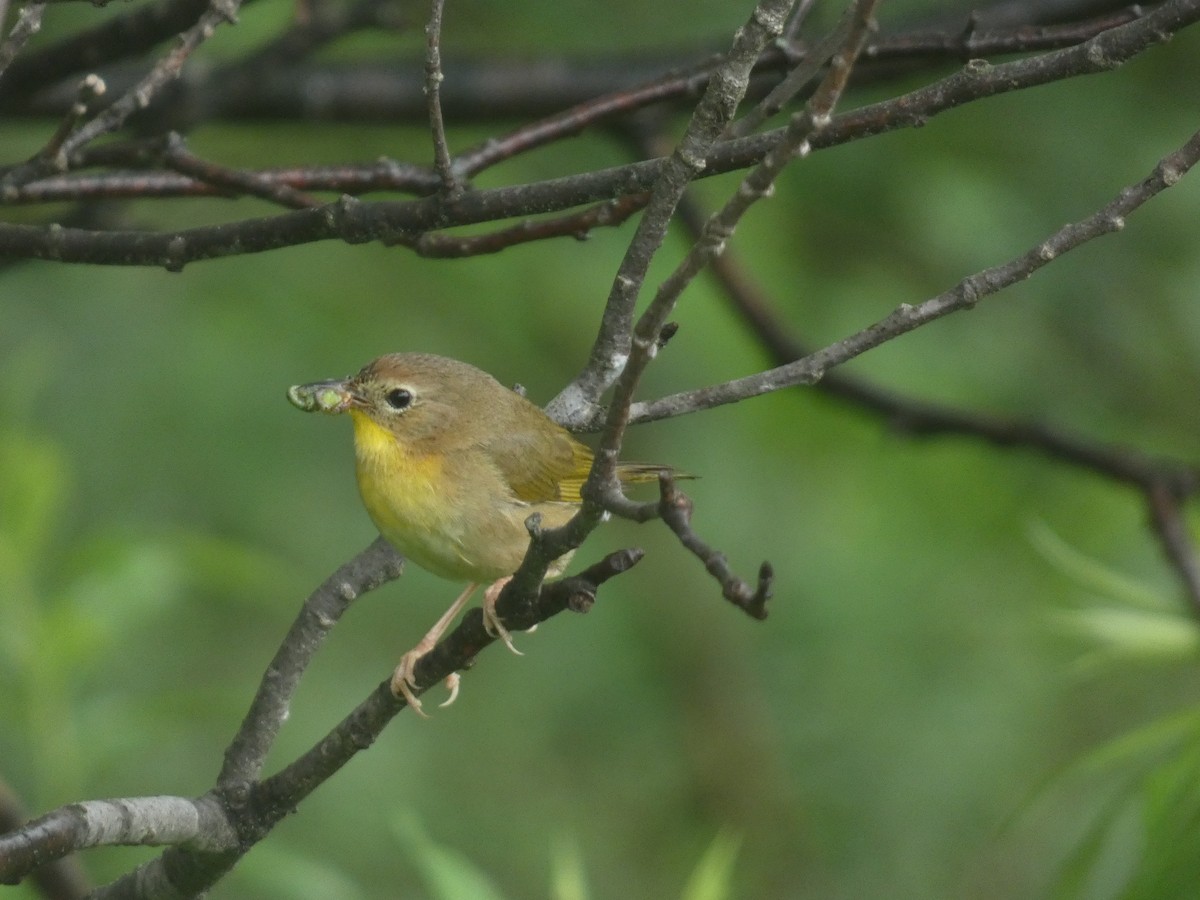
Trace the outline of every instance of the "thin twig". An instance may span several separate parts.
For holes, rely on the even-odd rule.
[[[233,90],[246,89],[260,79],[264,72],[296,64],[334,41],[362,30],[376,27],[397,32],[407,25],[406,12],[396,0],[355,0],[349,4],[308,3],[301,15],[300,8],[287,28],[232,65],[213,71],[212,80],[216,83],[236,82],[236,86],[228,85]]]
[[[97,75],[91,73],[81,81],[78,87],[75,101],[37,157],[44,162],[49,170],[61,172],[68,168],[68,159],[63,150],[63,144],[72,132],[86,117],[93,102],[105,94],[106,86],[104,80]]]
[[[425,88],[428,103],[429,123],[434,152],[434,166],[442,182],[444,192],[452,197],[461,192],[462,188],[455,173],[447,141],[441,103],[441,85],[444,79],[441,62],[440,45],[444,0],[432,0],[432,7],[429,21],[425,28],[426,39]]]
[[[853,6],[853,19],[825,77],[804,112],[793,117],[785,138],[739,186],[719,213],[712,217],[685,258],[660,285],[653,299],[634,327],[631,353],[616,383],[601,438],[597,459],[615,461],[629,422],[630,409],[640,377],[657,353],[660,335],[683,290],[714,256],[719,255],[740,219],[753,203],[767,194],[776,177],[792,159],[807,156],[810,136],[828,123],[832,109],[844,89],[855,61],[874,25],[873,12],[879,0],[859,0]],[[688,548],[705,561],[708,571],[720,580],[725,597],[754,616],[765,617],[765,603],[770,594],[772,571],[768,562],[761,566],[757,589],[753,589],[731,572],[723,556],[705,545],[690,529],[690,503],[667,478],[662,485],[661,513],[672,515],[672,528]],[[631,504],[622,494],[618,482],[596,464],[584,490],[600,491],[605,509],[622,516],[640,517],[646,514],[645,504]]]
[[[793,116],[780,142],[773,147],[755,169],[747,175],[719,212],[710,217],[701,234],[685,257],[660,286],[643,320],[638,326],[643,340],[658,333],[682,293],[700,271],[716,256],[721,254],[740,221],[754,203],[769,195],[777,178],[792,161],[810,155],[813,137],[829,125],[832,112],[845,88],[854,65],[874,25],[873,14],[879,0],[857,0],[843,18],[844,28],[835,29],[835,36],[841,37],[841,43],[828,49],[833,59],[819,87],[803,111]]]
[[[1170,564],[1179,573],[1184,589],[1184,593],[1193,616],[1200,618],[1200,561],[1197,557],[1196,546],[1185,518],[1180,496],[1168,484],[1158,483],[1147,489],[1145,494],[1152,524]]]
[[[231,196],[230,188],[174,172],[146,171],[122,171],[100,174],[81,174],[77,172],[38,179],[5,192],[3,202],[13,204],[130,198]],[[257,187],[283,186],[299,191],[322,191],[353,195],[390,191],[426,196],[436,193],[442,182],[425,166],[399,163],[385,158],[372,163],[260,169],[228,170],[247,177]],[[101,165],[151,166],[162,160],[162,139],[122,142],[86,148],[71,158],[70,169]],[[244,192],[245,186],[238,186],[234,192]]]
[[[760,566],[756,585],[752,587],[732,570],[724,555],[704,542],[691,527],[693,504],[690,498],[677,488],[669,473],[660,475],[660,500],[658,504],[658,514],[684,546],[704,563],[706,570],[721,584],[724,598],[754,618],[761,620],[767,617],[766,605],[772,594],[774,571],[770,563],[765,561]]]
[[[1147,493],[1159,485],[1178,498],[1200,495],[1200,466],[1175,459],[1152,457],[1132,448],[1102,443],[1039,423],[1006,418],[960,409],[907,396],[836,368],[814,385],[817,390],[863,409],[884,420],[891,429],[912,437],[958,436],[979,439],[999,448],[1025,448]],[[751,278],[727,252],[714,260],[711,269],[738,315],[748,324],[757,340],[768,352],[776,367],[805,358],[811,352],[791,336]],[[680,207],[681,218],[692,233],[698,236],[707,218],[687,199]]]
[[[64,38],[36,51],[25,54],[12,65],[4,82],[0,84],[0,93],[7,97],[18,97],[34,94],[67,78],[95,70],[122,59],[139,59],[160,44],[192,26],[208,7],[208,0],[157,0],[128,12],[108,17],[98,24]]]
[[[761,0],[744,26],[738,32],[723,65],[713,74],[673,155],[663,163],[645,211],[621,263],[606,302],[599,329],[585,368],[547,407],[553,417],[577,415],[580,410],[595,410],[598,399],[626,369],[631,347],[634,310],[649,265],[661,245],[674,210],[687,185],[705,169],[708,153],[732,118],[747,88],[751,71],[764,46],[780,34],[791,5],[787,0]],[[609,440],[599,453],[585,489],[585,497],[614,480],[616,457],[623,428],[610,431]]]
[[[655,182],[666,161],[650,160],[601,171],[523,185],[470,192],[451,205],[436,198],[412,202],[359,204],[342,202],[318,211],[303,210],[276,216],[170,232],[104,232],[0,223],[0,256],[101,264],[154,265],[177,269],[192,261],[279,248],[318,240],[339,239],[357,243],[407,233],[544,213],[648,190]],[[1129,24],[1102,33],[1082,45],[1000,65],[972,64],[947,78],[904,95],[839,115],[812,143],[816,150],[863,137],[925,124],[933,116],[969,102],[1070,77],[1110,71],[1200,18],[1200,0],[1173,0]],[[782,130],[714,145],[700,177],[726,172],[756,164],[781,137]],[[561,401],[553,410],[572,428],[595,427],[595,408]]]
[[[171,844],[194,834],[205,842],[171,846],[160,856],[94,893],[96,898],[143,897],[149,884],[167,896],[192,896],[204,892],[316,789],[359,753],[368,748],[406,703],[392,694],[389,678],[380,683],[363,702],[306,752],[271,777],[257,781],[261,759],[248,780],[230,779],[194,802],[183,798],[133,798],[112,802],[131,810],[125,820],[98,840],[79,828],[59,826],[62,849],[80,839],[100,843],[167,843],[156,838],[167,828]],[[499,597],[496,612],[516,628],[527,629],[565,611],[587,612],[601,585],[635,565],[643,556],[639,548],[614,552],[577,575],[542,586],[530,603],[515,594]],[[456,628],[419,662],[414,673],[418,694],[470,665],[479,652],[496,640],[484,626],[482,610],[477,607],[464,616]],[[32,862],[27,855],[10,860],[3,850],[41,837],[24,831],[0,838],[0,878],[21,877]],[[157,834],[144,814],[157,801],[164,801],[177,814],[159,825]],[[290,650],[311,658],[307,639],[293,627],[276,658]],[[40,820],[70,825],[77,813],[65,806]],[[376,549],[374,545],[360,556],[367,574],[373,569],[375,578],[386,578],[389,564],[385,558],[381,566],[366,564],[365,557]],[[316,592],[334,588],[338,573]],[[193,831],[195,816],[205,817],[201,829]]]
[[[1063,227],[1020,256],[967,277],[950,290],[916,305],[904,304],[888,316],[861,331],[793,363],[747,377],[634,405],[630,414],[631,423],[653,421],[727,404],[798,384],[812,384],[821,379],[826,371],[886,342],[950,313],[973,307],[977,302],[1027,278],[1057,257],[1089,241],[1122,228],[1126,218],[1159,192],[1174,185],[1200,158],[1200,132],[1194,133],[1180,149],[1163,158],[1147,178],[1122,190],[1112,201],[1081,221]]]
[[[178,77],[190,54],[212,35],[221,24],[234,23],[242,0],[210,0],[209,6],[194,25],[179,35],[176,47],[165,55],[137,85],[88,122],[77,129],[63,140],[58,154],[60,158],[66,159],[96,138],[116,130],[134,113],[147,107],[155,96],[171,81]],[[15,187],[34,179],[42,173],[35,167],[19,167],[0,180],[1,185]]]
[[[752,133],[769,118],[777,113],[812,81],[827,62],[842,48],[848,45],[848,38],[856,20],[861,20],[857,6],[851,5],[846,9],[836,25],[811,52],[806,53],[801,61],[748,113],[729,127],[725,137],[740,137]],[[861,42],[855,51],[856,60],[862,50]]]
[[[377,538],[370,546],[340,568],[309,596],[266,671],[253,701],[239,730],[226,750],[224,764],[217,782],[221,788],[252,781],[259,776],[265,759],[288,713],[292,696],[311,660],[341,616],[356,598],[401,575],[404,559],[382,538]]]
[[[42,19],[46,6],[45,2],[34,2],[22,7],[16,21],[5,39],[0,44],[0,80],[9,66],[33,36],[40,30]],[[0,14],[0,28],[6,17]]]
[[[169,167],[182,174],[206,184],[225,194],[245,194],[258,197],[292,209],[314,208],[323,205],[323,201],[278,181],[264,179],[249,171],[229,169],[201,159],[189,151],[182,136],[174,131],[167,135],[163,152],[163,160]]]
[[[815,4],[815,0],[801,0],[795,6],[789,18],[779,39],[781,44],[786,47],[796,40]]]
[[[495,253],[519,244],[565,236],[581,240],[586,239],[592,229],[599,227],[614,227],[621,224],[644,207],[648,199],[648,194],[634,194],[591,206],[578,212],[559,217],[528,220],[509,227],[478,235],[459,236],[426,232],[418,236],[398,235],[393,243],[409,246],[420,256],[428,258],[455,258]]]
[[[668,99],[696,94],[704,88],[712,71],[720,62],[720,57],[715,61],[707,60],[682,72],[673,72],[636,86],[595,97],[535,122],[523,125],[508,134],[486,140],[460,154],[456,162],[459,169],[469,175],[474,175],[503,161],[610,120],[618,116],[634,112]]]

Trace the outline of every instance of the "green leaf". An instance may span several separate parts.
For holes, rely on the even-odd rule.
[[[265,841],[259,845],[238,870],[239,881],[253,888],[253,896],[287,898],[291,900],[326,900],[331,897],[340,900],[364,900],[367,896],[357,882],[329,862],[310,854],[280,846],[279,842]]]
[[[503,896],[493,884],[487,875],[472,863],[464,854],[435,842],[422,827],[415,814],[407,813],[395,817],[392,822],[392,829],[432,895],[441,900],[503,900]]]
[[[718,832],[706,850],[689,879],[682,895],[683,900],[725,900],[732,895],[732,879],[734,867],[741,843],[741,837],[725,829]]]
[[[555,900],[587,900],[588,896],[586,873],[582,855],[577,841],[564,835],[556,841],[551,852],[551,897]]]
[[[1177,605],[1172,599],[1148,588],[1144,585],[1117,572],[1070,546],[1044,522],[1034,521],[1028,527],[1029,538],[1035,549],[1056,569],[1079,584],[1119,604],[1159,611],[1176,609]]]
[[[1057,613],[1054,617],[1066,630],[1084,637],[1101,647],[1110,657],[1146,661],[1174,661],[1194,657],[1200,648],[1200,632],[1195,621],[1179,613],[1157,612],[1126,608],[1097,607]]]
[[[62,451],[53,442],[24,433],[0,434],[0,535],[6,535],[18,556],[28,561],[30,568],[36,567],[49,540],[66,497],[69,484],[69,469]]]

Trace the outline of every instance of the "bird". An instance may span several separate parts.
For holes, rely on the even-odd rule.
[[[570,520],[582,503],[581,490],[593,463],[593,452],[520,393],[467,362],[427,353],[391,353],[374,359],[353,376],[291,386],[286,394],[291,403],[305,412],[348,413],[353,423],[356,480],[362,503],[379,533],[405,557],[436,576],[467,586],[418,644],[401,658],[390,682],[393,695],[404,698],[413,710],[423,715],[412,674],[417,661],[432,649],[480,584],[485,584],[484,625],[516,653],[511,637],[494,611],[496,599],[525,556],[530,540],[526,520],[538,513],[543,527],[556,528]],[[663,473],[686,477],[669,466],[620,462],[615,473],[622,483],[657,481]],[[569,561],[570,552],[551,563],[547,576],[561,576]],[[456,698],[458,683],[453,677],[446,706]]]

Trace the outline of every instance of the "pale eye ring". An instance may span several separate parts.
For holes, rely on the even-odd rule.
[[[401,388],[396,388],[387,392],[384,399],[390,408],[398,411],[406,409],[412,404],[413,396],[409,390]]]

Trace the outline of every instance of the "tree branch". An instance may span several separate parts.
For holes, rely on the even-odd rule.
[[[440,45],[444,0],[432,0],[432,10],[426,29],[426,69],[425,91],[427,96],[429,123],[434,153],[434,167],[442,183],[442,189],[449,196],[455,196],[463,191],[452,163],[447,141],[441,103],[441,85],[444,79],[441,62]]]
[[[217,782],[219,787],[227,787],[256,779],[283,723],[287,718],[291,700],[303,674],[333,628],[353,601],[362,595],[401,576],[404,560],[387,541],[379,537],[361,553],[342,566],[309,596],[265,673],[242,725],[225,752],[224,764]]]
[[[780,35],[791,5],[790,0],[761,0],[744,26],[736,34],[734,43],[720,68],[714,72],[674,153],[660,165],[648,203],[610,289],[597,335],[584,370],[546,407],[551,416],[562,421],[595,409],[600,396],[626,371],[630,352],[634,309],[650,263],[659,249],[676,206],[688,184],[706,169],[709,152],[731,121],[747,89],[752,68],[768,42]],[[601,449],[584,490],[585,503],[599,485],[613,481],[620,434]]]
[[[319,240],[339,239],[352,243],[393,239],[437,229],[557,211],[650,190],[668,161],[651,160],[532,184],[470,192],[455,200],[429,196],[421,200],[362,204],[346,199],[319,209],[173,232],[104,232],[0,223],[0,256],[120,265],[156,265],[176,270],[193,261],[268,250]],[[945,79],[905,95],[837,116],[811,144],[815,150],[895,129],[921,125],[939,113],[971,101],[1064,78],[1110,70],[1200,18],[1200,0],[1173,0],[1134,22],[1103,33],[1079,46],[996,66],[976,62]],[[783,129],[713,145],[698,176],[703,177],[755,165],[783,138]],[[599,377],[572,403],[562,400],[552,408],[572,427],[590,417],[578,404],[605,381]],[[11,188],[0,199],[13,198]]]
[[[967,277],[950,290],[914,306],[905,304],[883,319],[857,333],[797,361],[764,372],[712,386],[635,404],[630,413],[631,423],[654,421],[742,400],[798,384],[812,384],[820,380],[828,370],[886,342],[951,313],[972,307],[979,301],[1033,275],[1039,269],[1063,254],[1093,239],[1124,228],[1125,219],[1158,193],[1174,185],[1200,159],[1200,132],[1194,133],[1180,149],[1164,157],[1146,178],[1122,190],[1113,200],[1085,219],[1063,227],[1020,256]]]
[[[28,42],[40,29],[46,3],[35,2],[22,7],[14,24],[6,37],[0,44],[0,83],[12,63]],[[0,14],[0,27],[6,18]],[[0,6],[0,12],[7,8]]]

